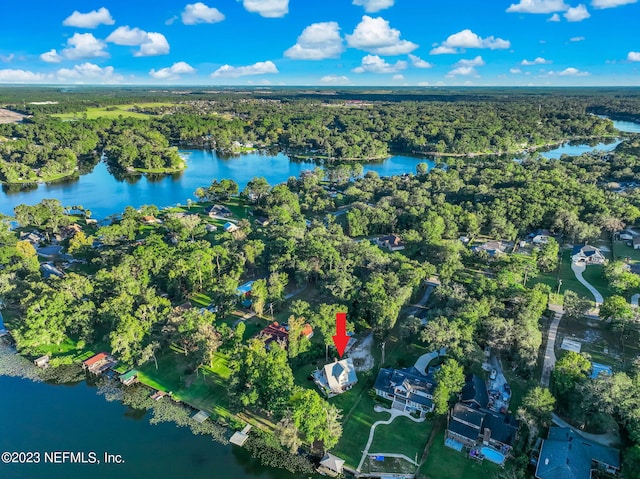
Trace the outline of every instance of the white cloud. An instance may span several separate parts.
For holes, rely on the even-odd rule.
[[[150,70],[149,75],[154,78],[163,80],[170,79],[179,79],[181,74],[190,74],[196,71],[192,66],[185,62],[181,61],[175,63],[170,67],[163,68],[158,70],[152,69]]]
[[[405,79],[404,75],[400,74],[396,74],[392,76],[392,80],[397,81],[403,80]]]
[[[288,13],[288,8],[289,0],[243,0],[243,5],[247,11],[257,13],[266,18],[275,18],[282,17]]]
[[[27,70],[15,69],[0,69],[0,83],[18,83],[37,82],[45,80],[46,76],[40,73],[35,73]]]
[[[431,68],[433,65],[430,63],[415,55],[411,54],[408,55],[408,56],[412,63],[414,67],[419,68]]]
[[[477,72],[474,67],[466,66],[461,66],[456,68],[455,68],[449,72],[447,76],[453,76],[460,75],[462,76],[477,75]]]
[[[510,41],[492,36],[486,38],[482,38],[469,29],[466,29],[451,35],[443,42],[438,46],[431,50],[430,54],[436,54],[459,53],[465,49],[472,48],[501,49],[505,49],[510,47]]]
[[[94,37],[92,33],[87,33],[81,34],[76,32],[72,37],[67,40],[67,48],[62,50],[62,54],[65,58],[72,59],[80,59],[100,57],[107,57],[110,55],[104,50],[107,46],[105,42]]]
[[[510,73],[514,74],[518,74],[522,73],[522,70],[518,68],[512,68],[508,71],[510,71]]]
[[[52,49],[47,52],[41,54],[40,57],[41,60],[48,63],[57,63],[61,62],[62,58],[57,52],[56,49]]]
[[[585,37],[583,36],[577,36],[579,37],[574,37],[570,38],[570,42],[580,42],[585,40]]]
[[[431,86],[430,82],[424,81],[422,82],[418,82],[416,86],[427,87]]]
[[[128,26],[121,26],[112,32],[106,39],[106,41],[119,45],[128,46],[137,46],[142,44],[147,38],[147,32],[138,28],[131,28]]]
[[[108,25],[113,25],[115,22],[107,8],[103,7],[98,10],[94,10],[87,13],[81,13],[76,10],[68,17],[63,21],[63,25],[68,26],[82,28],[95,28],[101,24]]]
[[[560,22],[561,20],[561,19],[558,13],[554,13],[547,21],[552,22]]]
[[[319,60],[338,57],[344,50],[343,41],[339,32],[340,28],[337,22],[322,22],[312,24],[305,28],[297,39],[297,43],[285,51],[284,55],[289,58],[303,60]]]
[[[403,70],[407,68],[407,61],[398,61],[394,64],[387,63],[385,60],[376,55],[368,55],[362,58],[360,66],[353,69],[352,71],[356,73],[394,73]]]
[[[324,76],[320,79],[320,82],[325,84],[342,85],[350,84],[350,79],[346,76],[341,76],[333,74],[328,75]]]
[[[588,72],[582,71],[578,69],[573,67],[570,67],[558,72],[551,71],[550,70],[549,75],[554,75],[556,74],[560,76],[588,76],[589,74]]]
[[[381,10],[389,8],[394,5],[395,0],[353,0],[353,4],[359,6],[363,6],[367,13],[372,13],[377,12]]]
[[[640,52],[638,52],[630,51],[627,56],[627,60],[631,62],[640,62]]]
[[[120,81],[124,78],[120,75],[115,74],[114,68],[111,66],[107,66],[102,68],[97,65],[88,62],[79,65],[75,65],[72,69],[61,68],[56,72],[57,78],[61,81],[67,81],[72,80],[80,82],[88,80],[94,82],[98,79],[100,83],[111,83]]]
[[[588,18],[591,16],[584,4],[580,4],[575,7],[570,8],[562,15],[570,22],[579,22]]]
[[[506,12],[521,13],[546,14],[555,12],[566,11],[569,7],[565,4],[563,0],[520,0],[520,2],[516,4],[511,4],[509,8],[507,8]]]
[[[235,78],[252,75],[271,74],[277,74],[279,72],[275,64],[271,61],[265,61],[263,62],[258,62],[254,64],[246,66],[235,67],[228,65],[224,65],[219,68],[213,73],[212,72],[211,77],[216,78],[220,77],[227,78]]]
[[[624,5],[636,3],[638,0],[592,0],[591,5],[597,9],[601,9],[612,8]]]
[[[128,26],[120,26],[107,37],[106,41],[124,46],[138,46],[141,48],[133,55],[138,57],[145,56],[152,56],[168,54],[170,50],[170,46],[163,34],[155,32],[147,32],[138,28],[131,28]]]
[[[376,54],[383,55],[395,55],[406,54],[416,49],[418,45],[412,42],[400,39],[401,31],[391,28],[388,21],[381,17],[373,18],[365,15],[357,26],[351,35],[346,35],[346,39],[349,46],[355,48]]]
[[[216,8],[210,7],[201,2],[186,5],[185,9],[182,13],[182,22],[186,25],[193,25],[201,23],[215,23],[223,21],[226,17]]]
[[[480,66],[484,66],[485,63],[481,56],[477,56],[472,59],[462,59],[457,62],[452,70],[448,74],[449,77],[459,75],[464,76],[468,76],[472,75],[477,76],[477,72],[475,67]]]
[[[522,60],[520,64],[524,66],[529,66],[538,65],[549,64],[553,62],[542,57],[538,57],[531,61],[527,60],[526,59]]]
[[[486,64],[485,63],[481,56],[476,56],[475,58],[471,59],[462,59],[457,62],[454,66],[474,67],[479,66],[483,66]]]
[[[0,55],[0,61],[8,63],[12,61],[15,57],[15,54],[12,53],[8,55]]]
[[[149,32],[147,35],[147,41],[140,45],[140,50],[133,55],[139,57],[146,56],[154,56],[168,54],[170,50],[170,46],[164,35],[154,32]]]

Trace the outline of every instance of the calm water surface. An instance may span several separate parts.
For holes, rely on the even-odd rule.
[[[189,429],[177,427],[170,422],[151,426],[144,412],[133,410],[117,402],[108,402],[96,393],[96,389],[84,383],[68,386],[55,386],[12,377],[0,376],[0,453],[7,451],[36,451],[40,453],[57,451],[94,452],[101,458],[105,452],[121,455],[125,462],[121,464],[44,464],[42,456],[40,464],[0,464],[0,478],[5,479],[185,479],[303,479],[307,477],[294,475],[282,470],[263,467],[244,450],[235,446],[224,446],[206,437],[193,435]]]
[[[292,161],[284,154],[272,155],[253,153],[227,159],[220,158],[215,152],[204,150],[181,150],[187,162],[187,169],[180,173],[153,178],[138,176],[119,179],[110,174],[105,163],[99,162],[90,174],[82,175],[79,179],[42,185],[18,192],[10,192],[5,186],[0,193],[0,212],[12,216],[14,207],[20,204],[35,204],[45,198],[58,198],[64,206],[82,205],[92,211],[94,217],[99,219],[122,211],[129,205],[136,207],[146,204],[153,204],[162,207],[186,202],[190,198],[195,200],[193,194],[196,188],[209,185],[213,179],[233,178],[242,190],[254,176],[264,176],[272,186],[286,181],[291,177],[298,177],[302,171],[316,168],[316,163]],[[394,156],[383,161],[364,164],[364,172],[374,171],[383,177],[415,172],[417,164],[424,161],[433,166],[433,161],[407,156]]]

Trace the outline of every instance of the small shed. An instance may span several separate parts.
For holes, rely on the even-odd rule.
[[[566,338],[564,338],[561,345],[561,349],[563,350],[572,351],[576,353],[580,353],[581,349],[581,343],[578,341]]]
[[[242,431],[238,431],[234,433],[230,440],[231,443],[239,446],[243,446],[246,441],[249,438],[248,434],[251,428],[251,425],[247,425]]]
[[[343,468],[345,461],[334,455],[330,453],[327,453],[320,462],[318,470],[319,473],[335,477],[343,473]]]
[[[119,376],[120,381],[123,385],[128,386],[134,384],[138,382],[138,371],[134,369],[132,369]]]
[[[239,229],[237,225],[233,223],[229,222],[228,222],[223,225],[224,232],[233,232],[238,230]]]
[[[211,413],[201,410],[193,416],[192,415],[192,419],[199,423],[203,423],[205,420],[209,418],[210,414]]]
[[[49,355],[45,355],[38,358],[34,360],[34,365],[37,367],[45,369],[49,366],[50,357]]]

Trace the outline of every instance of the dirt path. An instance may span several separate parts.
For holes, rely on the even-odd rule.
[[[561,319],[564,313],[564,311],[560,305],[549,305],[549,309],[555,312],[555,316],[551,323],[549,328],[541,379],[541,386],[548,388],[549,386],[551,372],[555,366],[556,358],[554,351],[558,327]]]
[[[0,108],[0,124],[13,123],[19,122],[23,120],[25,116],[15,112],[5,109]]]
[[[375,361],[371,351],[373,344],[373,333],[370,333],[362,339],[356,342],[350,341],[350,343],[354,342],[353,346],[350,346],[347,351],[347,357],[350,357],[353,361],[355,370],[358,372],[371,370],[374,367]]]

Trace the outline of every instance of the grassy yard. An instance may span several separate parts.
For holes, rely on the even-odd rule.
[[[429,455],[424,463],[419,470],[418,477],[426,479],[485,479],[492,478],[502,468],[487,461],[479,462],[468,458],[466,454],[449,448],[444,445],[444,429],[436,435],[430,447]]]
[[[51,116],[65,120],[70,120],[81,119],[85,117],[85,113],[87,119],[107,118],[117,118],[121,116],[125,118],[151,118],[153,115],[130,111],[129,110],[135,106],[143,108],[167,106],[175,105],[172,103],[140,103],[135,105],[131,104],[106,106],[107,107],[88,107],[86,111],[82,112],[75,112],[55,114],[51,115]]]
[[[557,271],[546,273],[542,273],[528,283],[529,288],[539,283],[547,284],[555,294],[558,289],[558,279],[562,280],[562,284],[560,288],[560,297],[563,297],[564,293],[569,290],[576,292],[580,296],[582,296],[594,302],[594,298],[590,291],[576,279],[575,275],[571,267],[571,249],[565,249],[562,253],[562,260]],[[582,276],[597,289],[605,298],[611,296],[613,293],[608,286],[608,284],[602,274],[603,267],[598,265],[589,265]]]
[[[211,367],[201,368],[197,374],[192,372],[185,358],[180,353],[170,350],[158,356],[158,370],[152,361],[139,368],[139,378],[140,382],[152,388],[172,393],[174,397],[197,408],[212,412],[220,416],[228,418],[233,415],[229,410],[228,393],[228,381],[230,374],[227,364],[227,358],[221,354],[217,355]]]
[[[376,428],[374,438],[369,450],[370,453],[391,453],[402,454],[413,460],[419,460],[433,428],[434,423],[430,420],[421,423],[417,423],[405,417],[398,417],[390,425],[381,425]]]

